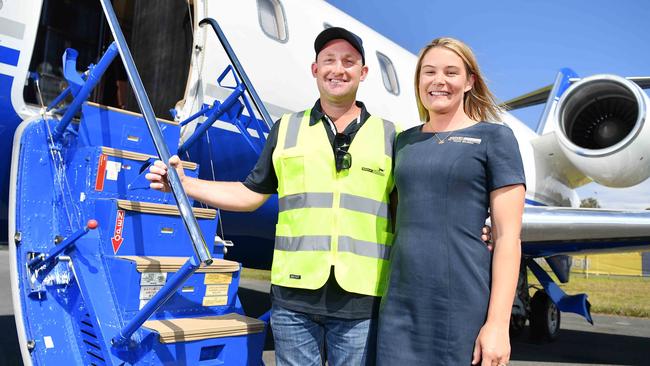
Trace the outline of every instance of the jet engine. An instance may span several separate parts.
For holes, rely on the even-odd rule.
[[[583,79],[573,84],[561,97],[555,111],[556,134],[561,148],[569,160],[588,177],[600,184],[611,187],[628,187],[638,184],[650,176],[650,124],[648,120],[648,107],[650,103],[648,96],[637,84],[624,78],[613,75],[595,75]]]

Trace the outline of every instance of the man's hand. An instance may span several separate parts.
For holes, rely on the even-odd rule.
[[[487,247],[490,251],[493,251],[494,247],[494,242],[493,244],[492,236],[491,227],[487,225],[485,225],[482,230],[482,232],[481,239],[486,243]]]
[[[162,161],[156,160],[149,168],[149,172],[145,176],[146,179],[150,181],[150,188],[165,192],[170,192],[171,190],[168,179],[168,168]],[[175,169],[179,177],[179,180],[183,183],[185,176],[181,162],[177,155],[175,155],[170,158],[169,163],[171,167]]]

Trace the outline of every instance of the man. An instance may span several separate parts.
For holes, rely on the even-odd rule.
[[[344,28],[327,28],[317,36],[314,44],[316,59],[311,68],[321,97],[311,109],[282,117],[271,129],[267,143],[254,169],[244,182],[213,182],[185,177],[181,168],[177,170],[188,196],[213,206],[232,211],[253,211],[263,204],[271,194],[278,193],[280,209],[272,270],[272,310],[271,321],[278,365],[322,365],[321,350],[325,344],[329,365],[358,365],[374,363],[375,351],[376,314],[386,283],[385,274],[392,236],[388,206],[389,196],[393,188],[392,173],[392,144],[396,131],[394,124],[370,115],[362,102],[356,101],[357,89],[368,73],[361,39]],[[147,175],[153,189],[170,190],[165,178],[166,167],[158,160]],[[170,166],[178,168],[178,157],[170,159]]]
[[[357,89],[368,73],[362,41],[358,36],[342,28],[332,27],[320,33],[314,41],[316,60],[310,67],[321,96],[311,109],[283,116],[271,129],[266,145],[254,169],[244,182],[213,182],[185,177],[176,156],[169,163],[177,169],[186,193],[191,197],[215,207],[232,211],[253,211],[263,204],[271,194],[277,193],[279,198],[279,213],[271,277],[272,321],[277,365],[322,365],[321,351],[324,346],[331,366],[375,364],[376,317],[381,295],[385,288],[392,233],[388,202],[393,189],[392,166],[392,147],[396,129],[392,123],[370,115],[362,102],[356,101]],[[152,188],[169,191],[164,163],[157,161],[147,175]]]

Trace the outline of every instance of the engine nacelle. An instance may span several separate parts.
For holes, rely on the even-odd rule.
[[[555,113],[556,133],[561,148],[569,160],[588,177],[600,184],[611,187],[629,187],[637,184],[650,177],[650,125],[647,114],[650,103],[648,96],[637,84],[624,78],[613,75],[595,75],[576,82],[560,98]]]

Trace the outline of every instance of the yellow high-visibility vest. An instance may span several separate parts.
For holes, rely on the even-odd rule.
[[[274,168],[278,179],[279,212],[271,277],[271,282],[276,285],[307,289],[318,289],[326,283],[332,265],[337,283],[346,291],[365,295],[382,296],[387,285],[388,262],[393,238],[388,203],[394,184],[392,174],[392,156],[393,142],[397,131],[394,123],[370,116],[356,134],[348,150],[352,158],[351,168],[336,172],[334,153],[325,129],[320,123],[309,126],[311,110],[302,112],[284,115],[280,122],[277,145],[272,156]]]

